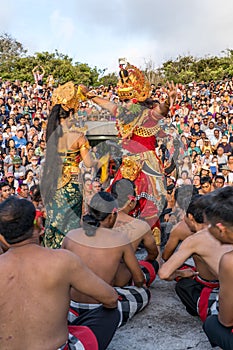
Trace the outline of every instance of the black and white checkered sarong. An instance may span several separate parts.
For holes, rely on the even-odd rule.
[[[125,325],[133,316],[144,309],[149,303],[151,295],[149,289],[143,287],[139,288],[134,286],[127,286],[122,288],[118,287],[114,287],[117,292],[119,296],[118,301],[118,309],[120,313],[120,321],[118,327]],[[75,325],[79,314],[81,314],[86,311],[99,307],[102,304],[88,304],[71,301],[70,306],[68,317],[68,323],[71,325]]]

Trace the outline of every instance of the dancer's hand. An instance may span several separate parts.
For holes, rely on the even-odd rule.
[[[173,81],[171,83],[167,82],[168,89],[167,94],[168,92],[168,100],[170,104],[170,108],[173,105],[176,99],[178,85],[177,84],[175,85]]]

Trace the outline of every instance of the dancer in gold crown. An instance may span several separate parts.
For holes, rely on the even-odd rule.
[[[118,85],[118,95],[123,104],[118,105],[114,103],[95,95],[92,91],[85,91],[87,97],[93,100],[93,102],[110,111],[116,118],[116,125],[119,133],[119,137],[122,141],[122,147],[128,154],[123,156],[122,164],[119,169],[114,179],[114,182],[122,178],[129,179],[135,183],[138,203],[132,215],[145,219],[150,225],[155,236],[156,244],[160,245],[160,227],[158,218],[165,204],[165,194],[163,174],[163,165],[155,152],[156,136],[163,137],[169,136],[162,131],[159,123],[168,113],[176,97],[176,87],[173,83],[168,85],[167,100],[162,105],[150,98],[150,92],[151,88],[149,83],[139,69],[123,60],[119,60],[120,66],[120,77]]]

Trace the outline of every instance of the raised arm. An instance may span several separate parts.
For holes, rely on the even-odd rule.
[[[32,69],[32,73],[34,74],[38,67],[38,65],[36,66]]]
[[[177,93],[177,85],[175,85],[173,81],[171,83],[167,82],[167,87],[166,91],[168,96],[166,101],[165,102],[158,105],[159,111],[158,111],[161,115],[165,116],[168,114],[169,110],[173,105],[175,101]]]
[[[45,67],[41,66],[40,67],[42,71],[41,75],[44,76],[45,72],[44,68]]]
[[[109,111],[112,115],[116,115],[117,107],[118,106],[114,103],[108,100],[98,96],[91,92],[88,92],[87,94],[87,98],[91,99],[93,102],[97,104],[101,107]]]

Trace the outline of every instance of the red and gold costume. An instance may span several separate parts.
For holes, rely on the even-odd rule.
[[[114,182],[123,178],[129,179],[135,183],[138,203],[132,215],[145,219],[149,224],[155,236],[156,243],[160,245],[160,233],[159,216],[163,209],[165,202],[165,196],[166,192],[164,188],[163,166],[155,151],[156,143],[156,135],[162,133],[158,123],[163,117],[154,110],[145,107],[139,104],[132,104],[125,107],[118,105],[115,114],[117,120],[116,124],[122,144],[123,152],[128,154],[123,155],[122,163],[114,179]],[[121,68],[118,90],[118,95],[122,100],[135,98],[139,101],[142,102],[150,96],[150,85],[146,80],[141,72],[134,66],[127,64],[125,69]]]

